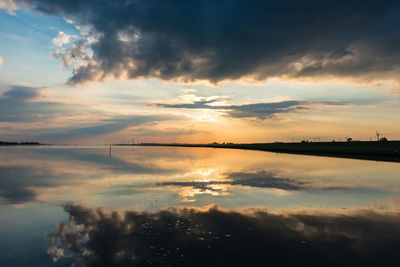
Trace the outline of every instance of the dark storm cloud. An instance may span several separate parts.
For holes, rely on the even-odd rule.
[[[129,127],[157,123],[162,121],[173,120],[181,120],[185,118],[181,116],[169,115],[132,115],[130,116],[119,116],[109,119],[104,120],[96,125],[83,127],[71,126],[73,127],[64,127],[61,129],[43,129],[39,131],[43,133],[38,133],[37,136],[41,138],[58,139],[73,138],[77,138],[111,133],[120,131]]]
[[[74,254],[76,266],[233,266],[370,266],[396,266],[398,262],[398,254],[397,245],[400,240],[400,217],[398,213],[378,212],[371,210],[360,210],[345,214],[294,213],[276,214],[264,210],[250,211],[241,213],[233,211],[224,211],[214,208],[204,211],[193,209],[173,210],[151,213],[128,211],[123,214],[76,205],[65,205],[64,209],[70,217],[71,226],[59,221],[56,232],[47,236],[51,241],[61,244]]]
[[[204,79],[216,82],[227,79],[236,79],[246,76],[262,79],[273,77],[310,77],[327,76],[373,79],[378,77],[398,79],[397,73],[400,69],[399,31],[400,21],[400,2],[395,0],[379,1],[367,0],[362,2],[353,0],[341,1],[321,1],[317,0],[305,1],[253,1],[231,0],[212,1],[204,0],[173,0],[159,1],[155,0],[85,1],[57,0],[16,0],[22,5],[46,14],[65,16],[81,26],[90,26],[92,35],[97,36],[98,42],[85,44],[93,51],[92,59],[84,55],[78,55],[87,63],[74,69],[68,83],[73,84],[102,79],[108,76],[119,77],[127,73],[128,78],[153,77],[167,80],[177,78],[188,81]]]
[[[75,113],[74,109],[77,105],[64,104],[56,102],[45,102],[31,101],[31,100],[40,96],[39,92],[40,88],[24,86],[7,86],[5,91],[0,96],[0,122],[29,122],[42,121],[53,117],[57,114],[68,114]]]
[[[273,117],[274,115],[286,113],[291,113],[310,109],[316,106],[336,106],[348,104],[343,102],[325,101],[299,101],[293,100],[277,102],[265,103],[261,103],[241,105],[218,105],[212,104],[219,100],[217,99],[214,100],[208,100],[196,101],[192,103],[184,104],[156,104],[156,106],[166,108],[196,109],[211,109],[225,111],[228,116],[236,118],[253,118],[264,119]]]

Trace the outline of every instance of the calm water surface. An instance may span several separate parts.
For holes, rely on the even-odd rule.
[[[321,265],[329,266],[356,265],[399,266],[400,222],[400,163],[392,163],[238,150],[202,148],[146,147],[113,147],[110,155],[108,147],[0,147],[0,266],[198,266]]]

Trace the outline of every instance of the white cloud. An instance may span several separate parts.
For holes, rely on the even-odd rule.
[[[64,44],[68,44],[70,42],[70,38],[71,36],[61,31],[60,31],[56,37],[52,39],[53,44],[57,45],[58,46],[62,46]]]
[[[0,67],[3,63],[4,62],[2,57],[0,57]]]
[[[64,21],[68,23],[69,24],[75,24],[73,20],[65,18],[66,17],[63,17]]]
[[[67,49],[63,48],[62,49],[58,49],[54,52],[51,53],[52,56],[56,58],[61,58],[62,60],[62,65],[65,69],[66,68],[78,60],[80,60],[86,56],[87,47],[85,43],[81,42],[78,42],[73,44],[69,47]]]
[[[6,9],[8,14],[13,15],[15,15],[14,11],[18,8],[16,2],[15,4],[14,0],[0,0],[0,9]]]
[[[49,248],[48,247],[47,253],[51,255],[53,257],[53,261],[54,263],[58,261],[60,258],[64,257],[64,249],[62,248],[58,248],[54,246]]]

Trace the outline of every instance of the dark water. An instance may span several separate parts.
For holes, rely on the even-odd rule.
[[[263,266],[267,265],[326,266],[357,265],[400,266],[400,163],[393,163],[269,153],[265,152],[202,148],[128,147],[113,148],[110,157],[108,147],[0,147],[0,266],[233,266]]]

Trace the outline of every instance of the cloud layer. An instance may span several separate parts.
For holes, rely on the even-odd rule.
[[[264,79],[272,77],[343,77],[369,79],[396,79],[400,66],[400,53],[398,48],[400,19],[400,5],[398,1],[330,1],[263,1],[251,2],[238,0],[208,1],[201,0],[185,1],[138,1],[120,1],[16,0],[21,5],[50,15],[61,15],[73,21],[81,28],[88,29],[80,42],[84,41],[94,54],[83,54],[76,58],[80,64],[75,67],[69,83],[74,84],[111,77],[127,76],[132,79],[144,77],[154,77],[167,80],[172,79],[181,79],[187,81],[203,79],[213,82],[250,76],[255,79]]]
[[[146,125],[147,124],[154,124],[162,121],[173,120],[177,120],[182,119],[182,117],[171,115],[132,115],[128,116],[118,116],[98,122],[96,124],[88,126],[75,126],[59,128],[53,128],[43,129],[38,131],[38,137],[42,138],[55,139],[77,138],[86,137],[110,133],[116,132],[120,131],[129,127]]]
[[[188,109],[206,109],[219,110],[225,112],[229,117],[238,118],[248,118],[267,119],[279,114],[291,113],[308,110],[315,107],[320,106],[320,107],[345,105],[347,103],[331,101],[301,101],[293,100],[277,102],[248,104],[242,105],[222,105],[218,104],[218,98],[210,100],[205,99],[191,102],[193,103],[173,104],[156,104],[156,106],[165,108]]]
[[[40,96],[40,88],[25,86],[13,85],[15,86],[8,86],[0,88],[7,91],[0,94],[0,122],[28,122],[45,121],[61,113],[66,114],[74,113],[77,111],[73,111],[76,107],[75,105],[65,104],[57,102],[32,101]]]
[[[46,140],[51,140],[77,138],[83,138],[87,137],[113,133],[132,127],[141,127],[144,133],[143,127],[160,123],[166,121],[183,121],[186,117],[169,114],[158,114],[141,115],[143,114],[128,115],[108,114],[98,110],[87,110],[84,105],[76,104],[67,104],[60,102],[43,101],[45,95],[41,94],[41,88],[26,86],[13,85],[9,86],[0,86],[0,90],[4,92],[0,94],[0,122],[29,123],[47,122],[48,124],[44,127],[26,130],[17,130],[12,136],[23,136],[35,139]],[[52,120],[62,119],[66,117],[80,114],[91,114],[102,115],[102,119],[97,119],[93,122],[88,123],[83,120],[78,120],[72,124],[66,124],[61,127],[51,127]],[[160,134],[166,134],[165,132]]]

